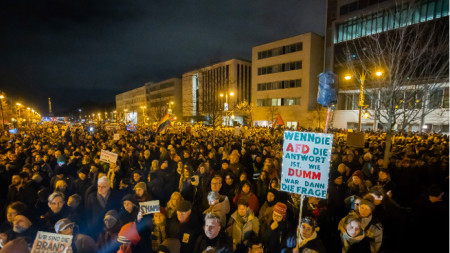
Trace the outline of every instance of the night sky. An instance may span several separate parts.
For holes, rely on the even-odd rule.
[[[221,1],[157,0],[153,1],[135,0],[37,0],[2,0],[0,6],[0,90],[22,102],[36,107],[44,114],[48,112],[47,98],[52,96],[52,107],[55,112],[61,112],[88,100],[99,102],[113,102],[116,94],[141,86],[148,81],[157,82],[173,77],[180,77],[185,72],[216,62],[238,57],[251,60],[251,47],[311,31],[324,36],[325,26],[325,0],[231,0]]]

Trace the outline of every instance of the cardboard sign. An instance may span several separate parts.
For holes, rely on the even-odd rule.
[[[288,192],[321,198],[325,199],[327,196],[328,178],[331,156],[332,143],[333,139],[332,134],[313,133],[307,132],[284,131],[283,156],[281,183],[281,190]]]
[[[352,147],[364,147],[364,132],[348,132],[347,135],[347,146]]]
[[[235,127],[234,130],[234,136],[239,136],[241,133],[241,129],[239,127]]]
[[[159,213],[160,211],[160,205],[159,200],[155,200],[154,201],[140,202],[139,204],[140,208],[140,212],[143,214],[141,215],[145,215],[153,213]]]
[[[120,134],[116,134],[118,133],[114,134],[113,139],[115,141],[121,140],[120,139]]]
[[[120,126],[118,125],[107,125],[106,127],[105,125],[105,130],[109,131],[116,130],[120,130]]]
[[[118,155],[115,153],[104,150],[101,150],[101,152],[100,161],[108,163],[113,163],[115,164],[117,160]]]
[[[30,253],[55,253],[66,252],[67,248],[71,246],[73,235],[65,235],[53,233],[38,231]]]

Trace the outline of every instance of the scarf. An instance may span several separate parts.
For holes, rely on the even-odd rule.
[[[158,225],[155,226],[152,232],[151,238],[152,242],[152,247],[153,251],[157,251],[157,250],[159,246],[166,238],[165,221],[162,224]]]
[[[364,239],[365,236],[363,231],[361,231],[360,234],[355,237],[351,237],[347,232],[343,233],[342,234],[343,251],[347,252],[349,250],[350,246],[354,244],[359,242]]]

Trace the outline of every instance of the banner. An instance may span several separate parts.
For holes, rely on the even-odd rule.
[[[328,178],[330,163],[333,135],[329,134],[302,132],[284,131],[283,156],[282,164],[281,189],[283,191],[326,199],[327,195]]]
[[[159,213],[160,211],[160,205],[159,200],[155,200],[153,201],[141,202],[139,203],[140,207],[140,211],[142,214],[143,215],[151,214],[152,213]]]
[[[55,253],[66,252],[67,248],[71,246],[73,235],[65,235],[53,233],[38,231],[30,253]]]
[[[113,163],[115,164],[117,160],[118,155],[115,153],[104,150],[101,150],[101,152],[100,161],[108,163]]]

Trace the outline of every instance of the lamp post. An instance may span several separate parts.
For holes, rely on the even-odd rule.
[[[21,103],[16,103],[16,104],[18,108],[17,112],[18,110],[18,125],[20,128],[20,111]]]
[[[367,74],[363,71],[360,75],[359,77],[360,87],[359,101],[358,105],[359,109],[358,124],[358,130],[360,133],[361,129],[361,124],[362,110],[365,106],[366,108],[368,107],[364,105],[365,98],[364,97],[364,86],[366,75]],[[381,71],[377,71],[376,73],[375,71],[375,75],[379,77],[383,74],[382,73]],[[351,75],[347,75],[343,78],[345,78],[345,80],[349,80],[353,77]],[[370,115],[367,111],[363,114],[367,117],[363,117],[366,119],[371,116]]]
[[[146,117],[145,112],[146,106],[145,105],[140,107],[141,108],[143,112],[142,112],[143,114],[142,119],[143,117],[144,126],[146,122]]]
[[[226,126],[228,126],[228,92],[226,93],[225,94],[225,99],[224,110],[226,118]],[[230,96],[234,96],[234,93],[233,92],[229,92],[229,94]],[[220,97],[223,97],[224,95],[223,93],[220,93]]]
[[[126,114],[128,110],[129,109],[124,109],[124,123],[126,123]]]
[[[3,106],[3,99],[5,98],[4,95],[0,95],[0,105],[2,120],[2,129],[6,128],[4,126],[4,121]]]
[[[169,115],[172,114],[172,106],[174,103],[175,102],[171,101],[167,104],[169,105],[168,112]]]

